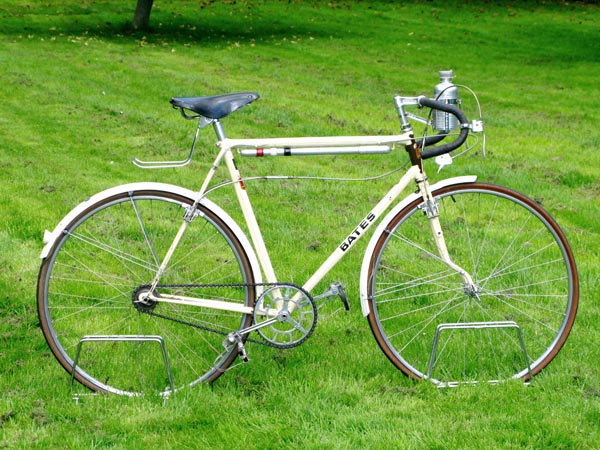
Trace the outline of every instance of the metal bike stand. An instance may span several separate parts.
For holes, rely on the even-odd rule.
[[[166,369],[168,375],[171,391],[174,391],[174,383],[169,361],[163,337],[162,336],[154,335],[86,335],[78,343],[71,373],[71,384],[73,384],[74,376],[76,369],[81,349],[84,342],[157,342],[161,348]]]
[[[531,379],[532,375],[531,369],[523,335],[521,328],[513,321],[496,321],[492,322],[474,322],[438,324],[434,338],[432,350],[429,361],[427,376],[427,378],[431,379],[433,368],[435,364],[435,358],[439,341],[439,337],[442,331],[446,330],[467,329],[491,329],[512,328],[516,329],[519,337],[520,344],[529,374],[529,378]],[[460,384],[453,382],[449,382],[446,385]],[[497,382],[501,380],[488,380],[491,382]]]

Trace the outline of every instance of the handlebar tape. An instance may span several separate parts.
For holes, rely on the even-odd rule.
[[[419,97],[418,100],[419,105],[449,113],[457,117],[461,125],[461,129],[457,139],[452,142],[421,151],[421,159],[426,159],[451,152],[462,145],[468,136],[469,130],[468,120],[464,113],[456,106],[424,97]]]

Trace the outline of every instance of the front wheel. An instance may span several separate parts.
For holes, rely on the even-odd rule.
[[[129,395],[145,392],[167,393],[185,386],[216,379],[238,355],[234,347],[225,348],[223,342],[227,333],[250,326],[252,315],[190,305],[147,301],[148,285],[153,279],[193,199],[178,193],[148,189],[139,189],[115,194],[90,205],[69,222],[43,262],[39,274],[37,295],[40,323],[49,347],[62,366],[77,380],[92,390]],[[249,259],[236,235],[218,215],[201,204],[196,217],[189,225],[162,278],[156,295],[167,294],[238,303],[252,310],[255,296],[253,274]]]
[[[416,379],[427,378],[439,385],[456,381],[497,380],[512,378],[528,379],[539,372],[554,358],[565,342],[574,322],[578,304],[578,275],[572,252],[563,233],[554,220],[539,204],[516,192],[503,187],[481,183],[446,186],[432,193],[439,205],[439,218],[451,259],[471,275],[477,289],[468,289],[461,276],[447,266],[438,256],[428,219],[423,212],[423,201],[419,198],[395,215],[378,239],[368,266],[368,319],[376,340],[388,358],[407,375]]]

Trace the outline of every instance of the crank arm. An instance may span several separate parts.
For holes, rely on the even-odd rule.
[[[241,337],[248,334],[252,332],[279,322],[279,323],[289,321],[291,320],[291,316],[288,312],[281,311],[278,315],[259,324],[255,324],[251,326],[244,329],[233,332],[228,334],[224,342],[224,345],[230,344],[241,343]]]
[[[228,349],[232,346],[237,346],[238,352],[240,356],[244,362],[248,362],[249,360],[248,356],[242,337],[254,331],[277,322],[281,321],[279,314],[278,316],[268,320],[260,324],[256,324],[244,329],[229,333],[223,343],[224,349]]]
[[[256,324],[246,328],[229,334],[227,340],[234,344],[235,340],[231,342],[231,337],[237,335],[241,336],[246,335],[252,332],[275,323],[283,321],[282,320],[279,315],[258,324]]]

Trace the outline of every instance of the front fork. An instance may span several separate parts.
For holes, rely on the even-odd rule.
[[[470,274],[460,266],[453,262],[449,254],[440,222],[439,218],[440,216],[439,204],[432,194],[425,173],[421,170],[421,175],[415,179],[423,199],[423,203],[422,210],[429,220],[430,226],[439,257],[447,266],[458,273],[462,277],[466,294],[473,297],[477,296],[479,289],[474,282]]]
[[[439,205],[437,201],[432,194],[423,166],[421,155],[418,146],[414,138],[412,142],[405,147],[413,166],[418,166],[420,170],[420,175],[416,177],[416,182],[420,193],[423,199],[423,210],[429,221],[431,230],[440,259],[450,268],[458,273],[463,278],[465,293],[470,296],[475,297],[479,294],[479,289],[474,282],[470,274],[452,261],[447,248],[439,218],[440,214]],[[409,124],[404,119],[403,126],[403,131],[413,131]],[[401,104],[398,109],[403,112]]]

